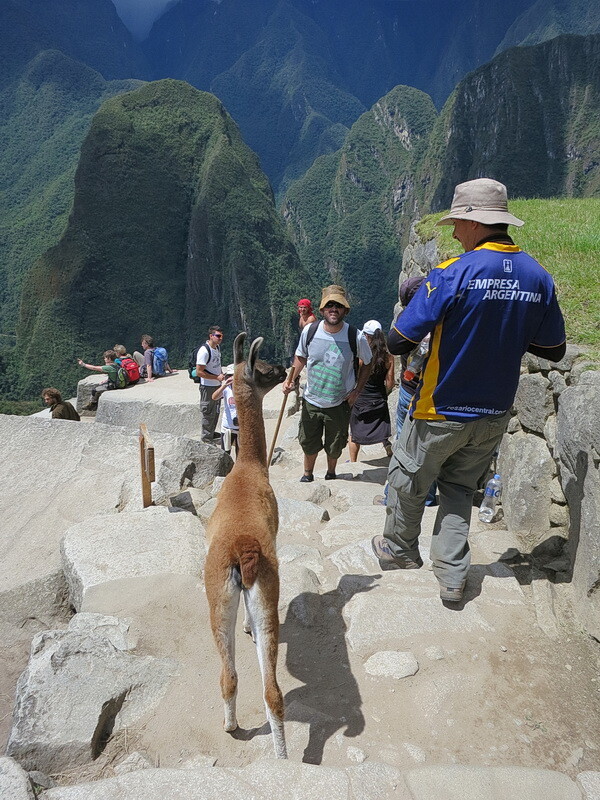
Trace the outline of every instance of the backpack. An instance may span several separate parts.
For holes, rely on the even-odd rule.
[[[123,358],[117,359],[115,363],[119,364],[126,372],[129,379],[128,383],[133,384],[137,383],[140,377],[139,367],[137,363],[133,358],[127,357],[121,357]]]
[[[109,381],[113,388],[118,389],[124,389],[129,383],[129,376],[126,370],[121,366],[115,362],[116,374],[115,380]]]
[[[168,355],[166,349],[163,347],[155,347],[153,353],[152,375],[157,377],[165,375],[165,366],[168,361]]]
[[[199,351],[203,348],[206,348],[210,360],[210,349],[208,344],[204,343],[193,350],[188,361],[188,372],[189,378],[193,380],[196,384],[201,382],[201,378],[196,375],[196,366],[198,362],[197,359]]]
[[[358,332],[357,328],[349,324],[347,334],[348,332],[348,339],[353,356],[353,363],[355,378],[357,377],[359,369],[359,360],[357,352],[357,338]],[[318,320],[310,324],[307,334],[306,343],[307,352],[309,346],[317,331],[320,321]]]

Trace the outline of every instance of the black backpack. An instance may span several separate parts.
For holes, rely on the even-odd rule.
[[[196,384],[201,382],[201,378],[196,375],[196,369],[198,352],[204,347],[207,351],[210,359],[210,348],[206,342],[201,345],[193,350],[188,361],[188,372],[189,378],[193,380]]]
[[[358,332],[357,328],[349,324],[348,329],[348,339],[353,356],[353,363],[355,378],[357,377],[359,369],[359,360],[357,352],[357,336]],[[309,325],[306,341],[306,347],[308,352],[309,346],[317,331],[320,321],[317,320]]]

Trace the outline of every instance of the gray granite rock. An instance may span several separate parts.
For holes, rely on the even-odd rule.
[[[600,470],[598,462],[600,447],[600,371],[584,372],[577,386],[571,386],[560,395],[557,419],[557,444],[556,451],[560,466],[560,476],[562,488],[569,505],[571,526],[570,537],[578,545],[575,553],[572,584],[574,591],[576,612],[585,629],[594,637],[600,638],[600,514]]]
[[[313,625],[321,609],[320,594],[320,584],[316,574],[311,570],[304,566],[292,563],[280,564],[280,593],[279,608],[282,614],[290,613],[305,626]]]
[[[76,609],[81,608],[87,592],[96,585],[122,579],[164,574],[201,575],[205,557],[204,530],[197,518],[190,514],[170,514],[167,508],[151,507],[143,511],[95,517],[70,528],[66,533],[61,545],[62,561],[72,603]]]
[[[297,477],[285,480],[272,480],[271,485],[277,497],[308,502],[319,505],[325,502],[330,498],[332,493],[329,487],[326,483],[318,481],[311,483],[301,483]]]
[[[206,489],[196,488],[189,488],[184,491],[169,497],[169,505],[174,508],[182,509],[196,516],[198,515],[198,511],[210,498],[210,494]]]
[[[584,800],[600,800],[600,771],[586,771],[578,774],[576,781],[578,786],[582,789]]]
[[[328,512],[316,504],[284,497],[278,497],[277,500],[279,515],[279,535],[281,536],[298,533],[306,535],[320,527],[321,523],[328,520],[329,516]]]
[[[137,656],[118,650],[102,632],[102,626],[96,628],[92,622],[88,630],[46,631],[33,639],[29,665],[18,681],[13,721],[6,753],[17,759],[24,767],[54,773],[87,763],[97,757],[102,749],[107,732],[118,731],[129,726],[157,704],[166,691],[170,680],[176,672],[176,661]]]
[[[411,676],[416,674],[419,669],[418,661],[412,652],[386,651],[380,651],[373,654],[365,663],[365,670],[369,675],[395,679],[400,679]]]
[[[570,522],[569,510],[567,506],[563,504],[559,504],[552,502],[549,508],[549,519],[550,523],[553,528],[560,527],[568,527]]]
[[[503,437],[498,464],[503,483],[502,505],[504,512],[504,519],[508,529],[517,536],[522,547],[528,551],[550,534],[550,520],[549,516],[551,492],[550,488],[552,480],[556,474],[556,466],[545,442],[541,437],[524,433],[517,433]]]
[[[58,787],[45,792],[43,800],[168,800],[230,800],[264,800],[265,795],[249,788],[243,779],[243,772],[238,770],[227,771],[210,767],[191,769],[145,769],[108,779],[71,786]]]
[[[136,751],[134,751],[114,767],[115,775],[122,775],[139,770],[152,768],[154,766],[148,758],[142,754]]]
[[[459,614],[441,605],[435,586],[429,596],[415,593],[407,591],[409,584],[405,580],[402,593],[391,593],[374,592],[356,595],[345,607],[344,616],[349,625],[346,638],[353,651],[365,655],[369,655],[379,650],[390,649],[404,638],[420,634],[435,634],[442,633],[457,634],[475,631],[485,632],[493,629],[472,603],[466,605]]]
[[[418,767],[405,773],[405,781],[411,792],[412,800],[432,800],[437,797],[446,800],[512,800],[582,800],[581,794],[575,783],[567,776],[560,773],[548,770],[517,767],[497,767],[491,768],[463,766]]]
[[[573,370],[576,361],[585,356],[585,350],[574,344],[567,344],[565,355],[560,362],[551,362],[528,353],[523,356],[523,362],[530,373],[542,371],[547,373],[551,370],[555,370],[562,373],[569,372]]]
[[[540,373],[522,375],[519,382],[514,404],[520,422],[523,427],[536,433],[542,434],[547,418],[555,410],[550,382]]]
[[[33,790],[31,782],[27,773],[16,761],[8,757],[0,757],[0,797],[3,800],[34,800],[35,796]]]
[[[519,416],[513,415],[510,420],[507,429],[507,433],[511,434],[522,430],[522,426],[518,417]]]
[[[567,387],[565,376],[556,370],[551,370],[548,375],[548,379],[554,396],[558,397]]]
[[[199,437],[201,433],[201,419],[198,386],[191,381],[186,372],[167,375],[152,382],[141,381],[137,384],[124,389],[105,392],[100,397],[96,414],[96,421],[137,431],[143,421],[151,433],[165,433],[175,436],[186,436]]]
[[[318,575],[323,571],[323,561],[320,551],[316,548],[307,545],[285,544],[277,546],[277,552],[280,568],[284,569],[287,564],[299,565],[308,568]]]
[[[231,457],[221,449],[194,439],[182,437],[169,437],[165,440],[156,439],[155,450],[161,458],[157,473],[157,478],[153,488],[155,502],[159,502],[190,487],[210,490],[216,476],[226,476],[234,465]]]

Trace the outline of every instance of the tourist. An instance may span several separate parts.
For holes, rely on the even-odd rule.
[[[42,391],[41,396],[44,402],[50,409],[52,419],[58,419],[80,421],[80,417],[78,413],[71,403],[67,401],[63,401],[60,393],[56,388],[50,387]]]
[[[387,455],[391,457],[391,446],[390,442],[391,428],[387,398],[394,386],[394,360],[388,350],[380,322],[370,319],[362,328],[372,352],[371,373],[362,391],[352,407],[350,418],[350,436],[349,449],[351,462],[357,462],[361,445],[383,444]]]
[[[200,396],[200,408],[202,415],[202,429],[201,438],[203,442],[214,444],[214,439],[220,439],[220,434],[216,430],[220,408],[220,399],[214,401],[213,394],[225,378],[221,365],[221,346],[223,339],[223,331],[221,327],[214,325],[209,328],[207,341],[198,348],[197,353],[196,375],[200,378],[199,392]]]
[[[234,364],[230,364],[223,369],[223,374],[225,378],[220,387],[213,392],[212,397],[213,401],[220,401],[223,397],[223,413],[221,425],[221,448],[229,454],[234,446],[236,457],[238,453],[238,443],[239,425],[233,387]]]
[[[311,301],[305,298],[298,301],[297,308],[299,315],[298,323],[300,331],[309,324],[317,320],[312,308]]]
[[[508,212],[506,186],[494,180],[482,177],[456,186],[450,212],[437,223],[454,226],[453,237],[460,242],[465,252],[433,269],[404,312],[399,315],[387,339],[392,354],[406,354],[431,333],[430,351],[422,371],[420,381],[389,465],[389,497],[384,535],[372,538],[372,547],[382,569],[416,569],[422,566],[418,543],[425,500],[432,481],[437,478],[440,501],[433,534],[430,554],[443,601],[461,602],[470,562],[468,536],[474,491],[483,486],[491,460],[506,430],[519,380],[522,356],[527,351],[551,361],[559,361],[566,351],[564,323],[550,274],[516,245],[508,234],[508,225],[522,226],[523,222]]]
[[[303,328],[290,376],[283,385],[285,395],[294,390],[295,379],[307,365],[307,386],[303,396],[299,435],[299,440],[304,453],[304,473],[301,482],[312,482],[315,463],[320,449],[325,449],[327,460],[326,480],[336,479],[336,464],[347,442],[350,408],[363,389],[371,370],[371,350],[364,335],[343,320],[351,308],[344,289],[336,284],[323,288],[320,309],[324,319],[320,322],[315,321]],[[358,358],[362,360],[362,365],[357,369]]]
[[[115,363],[116,353],[112,350],[108,350],[103,353],[104,364],[100,366],[84,363],[82,359],[78,359],[78,364],[83,367],[89,370],[106,374],[107,380],[94,386],[92,390],[92,398],[87,404],[83,406],[83,410],[90,411],[97,409],[99,395],[106,391],[111,390],[125,388],[127,379],[122,376],[126,373]]]

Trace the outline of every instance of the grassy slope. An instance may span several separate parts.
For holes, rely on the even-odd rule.
[[[600,282],[598,278],[598,254],[600,250],[600,230],[597,223],[600,218],[600,199],[594,198],[570,199],[531,199],[510,201],[510,211],[527,223],[520,229],[511,228],[515,242],[538,260],[553,276],[557,286],[559,301],[566,320],[567,336],[570,342],[588,346],[594,359],[600,360]],[[424,217],[417,225],[418,233],[426,240],[436,235],[441,261],[461,252],[461,246],[451,238],[452,228],[448,226],[434,227],[435,223],[444,213]]]

